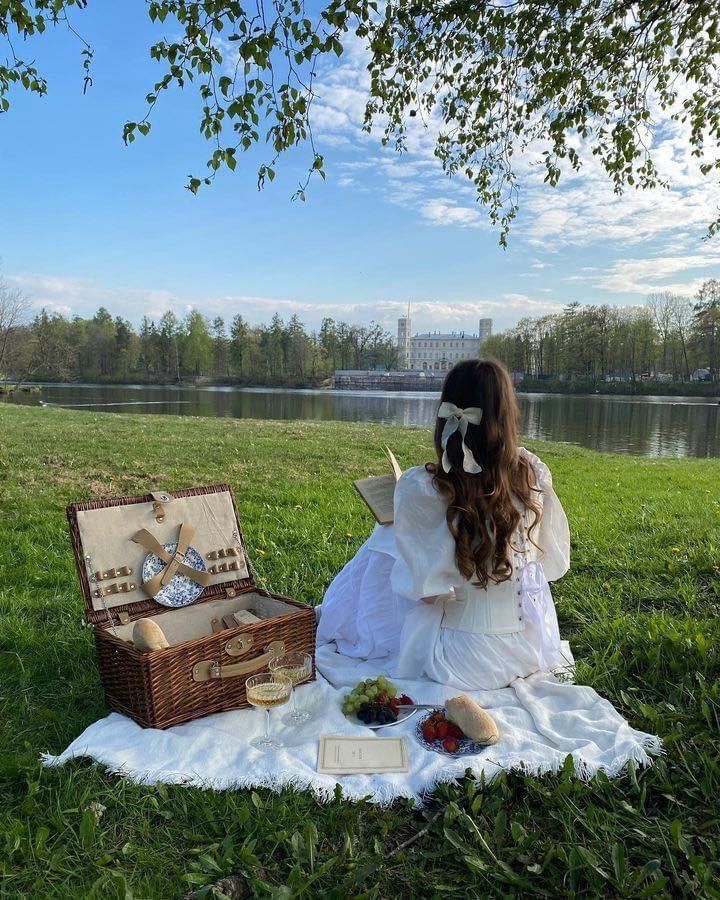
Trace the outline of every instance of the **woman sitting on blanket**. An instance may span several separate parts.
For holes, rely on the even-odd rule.
[[[394,499],[394,525],[379,526],[331,584],[320,609],[318,644],[334,644],[341,655],[376,661],[387,671],[400,678],[422,677],[467,690],[502,688],[537,671],[552,672],[573,664],[568,645],[560,641],[557,619],[548,582],[560,578],[569,568],[569,532],[566,516],[554,491],[550,471],[537,457],[517,444],[518,408],[510,377],[504,366],[492,361],[470,360],[458,363],[446,376],[435,426],[436,462],[408,469],[397,483]]]

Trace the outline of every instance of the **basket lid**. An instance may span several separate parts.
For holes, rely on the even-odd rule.
[[[171,588],[172,597],[164,594],[165,604],[148,596],[148,575],[164,568],[149,548],[160,544],[171,559],[175,554],[182,524],[192,527],[183,531],[184,535],[192,534],[186,556],[177,557],[178,562],[187,562],[194,571],[206,567],[201,584],[186,576],[181,580],[196,603],[206,602],[254,586],[252,571],[247,555],[234,497],[230,485],[220,484],[170,492],[156,491],[147,494],[70,504],[67,508],[71,537],[88,622],[115,624],[153,614],[169,606],[184,605],[175,587]],[[172,578],[173,586],[181,583]]]

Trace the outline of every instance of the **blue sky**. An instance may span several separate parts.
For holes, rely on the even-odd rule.
[[[202,174],[211,148],[197,133],[199,103],[194,89],[165,96],[154,117],[152,134],[126,148],[121,141],[122,124],[144,112],[144,97],[159,74],[147,51],[151,42],[170,28],[150,25],[143,0],[96,0],[72,21],[95,49],[94,86],[83,96],[79,43],[59,30],[30,47],[51,88],[42,100],[15,90],[10,112],[0,117],[0,257],[4,279],[27,293],[36,307],[46,306],[71,314],[89,315],[101,304],[137,323],[144,312],[156,318],[170,307],[182,315],[191,307],[230,319],[238,311],[254,322],[267,321],[275,310],[285,317],[295,312],[312,328],[326,315],[364,323],[376,318],[392,329],[398,314],[411,301],[416,328],[474,328],[479,316],[493,316],[498,331],[524,316],[554,311],[570,301],[640,304],[650,292],[667,289],[691,294],[704,277],[720,277],[720,243],[703,241],[704,228],[717,212],[718,185],[700,177],[681,128],[659,118],[654,144],[660,166],[675,185],[674,190],[615,197],[594,163],[558,190],[542,187],[534,158],[522,159],[521,216],[504,252],[467,185],[444,177],[432,155],[433,131],[417,129],[403,158],[360,131],[365,80],[362,49],[355,45],[321,77],[314,122],[320,150],[326,156],[327,182],[313,181],[305,204],[290,200],[308,157],[300,152],[282,162],[275,182],[258,193],[254,177],[260,154],[241,157],[235,174],[225,173],[195,198],[183,187],[188,173]]]

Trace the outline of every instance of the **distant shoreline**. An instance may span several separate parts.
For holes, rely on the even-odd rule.
[[[653,381],[615,382],[558,381],[552,380],[527,379],[516,384],[516,392],[523,394],[557,394],[575,396],[699,397],[720,400],[720,382],[657,382]],[[213,389],[253,389],[338,391],[352,393],[351,389],[335,388],[326,381],[318,383],[293,381],[285,383],[277,381],[253,382],[204,379],[198,382],[114,381],[82,382],[84,381],[62,381],[24,382],[19,390],[26,392],[34,392],[43,387],[166,389],[176,390]],[[0,382],[0,396],[12,393],[15,382]],[[362,393],[401,393],[389,386],[381,390],[366,389]],[[427,393],[438,393],[438,389],[434,388]]]

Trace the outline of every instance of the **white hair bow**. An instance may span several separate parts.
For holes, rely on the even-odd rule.
[[[447,454],[447,444],[449,437],[459,429],[462,438],[463,460],[463,470],[469,474],[477,474],[483,470],[475,459],[472,452],[465,443],[465,438],[469,422],[478,426],[482,419],[483,412],[482,408],[472,407],[462,409],[449,402],[442,402],[438,410],[438,418],[446,419],[441,438],[441,447],[443,452],[442,465],[445,472],[450,472],[451,464]]]

